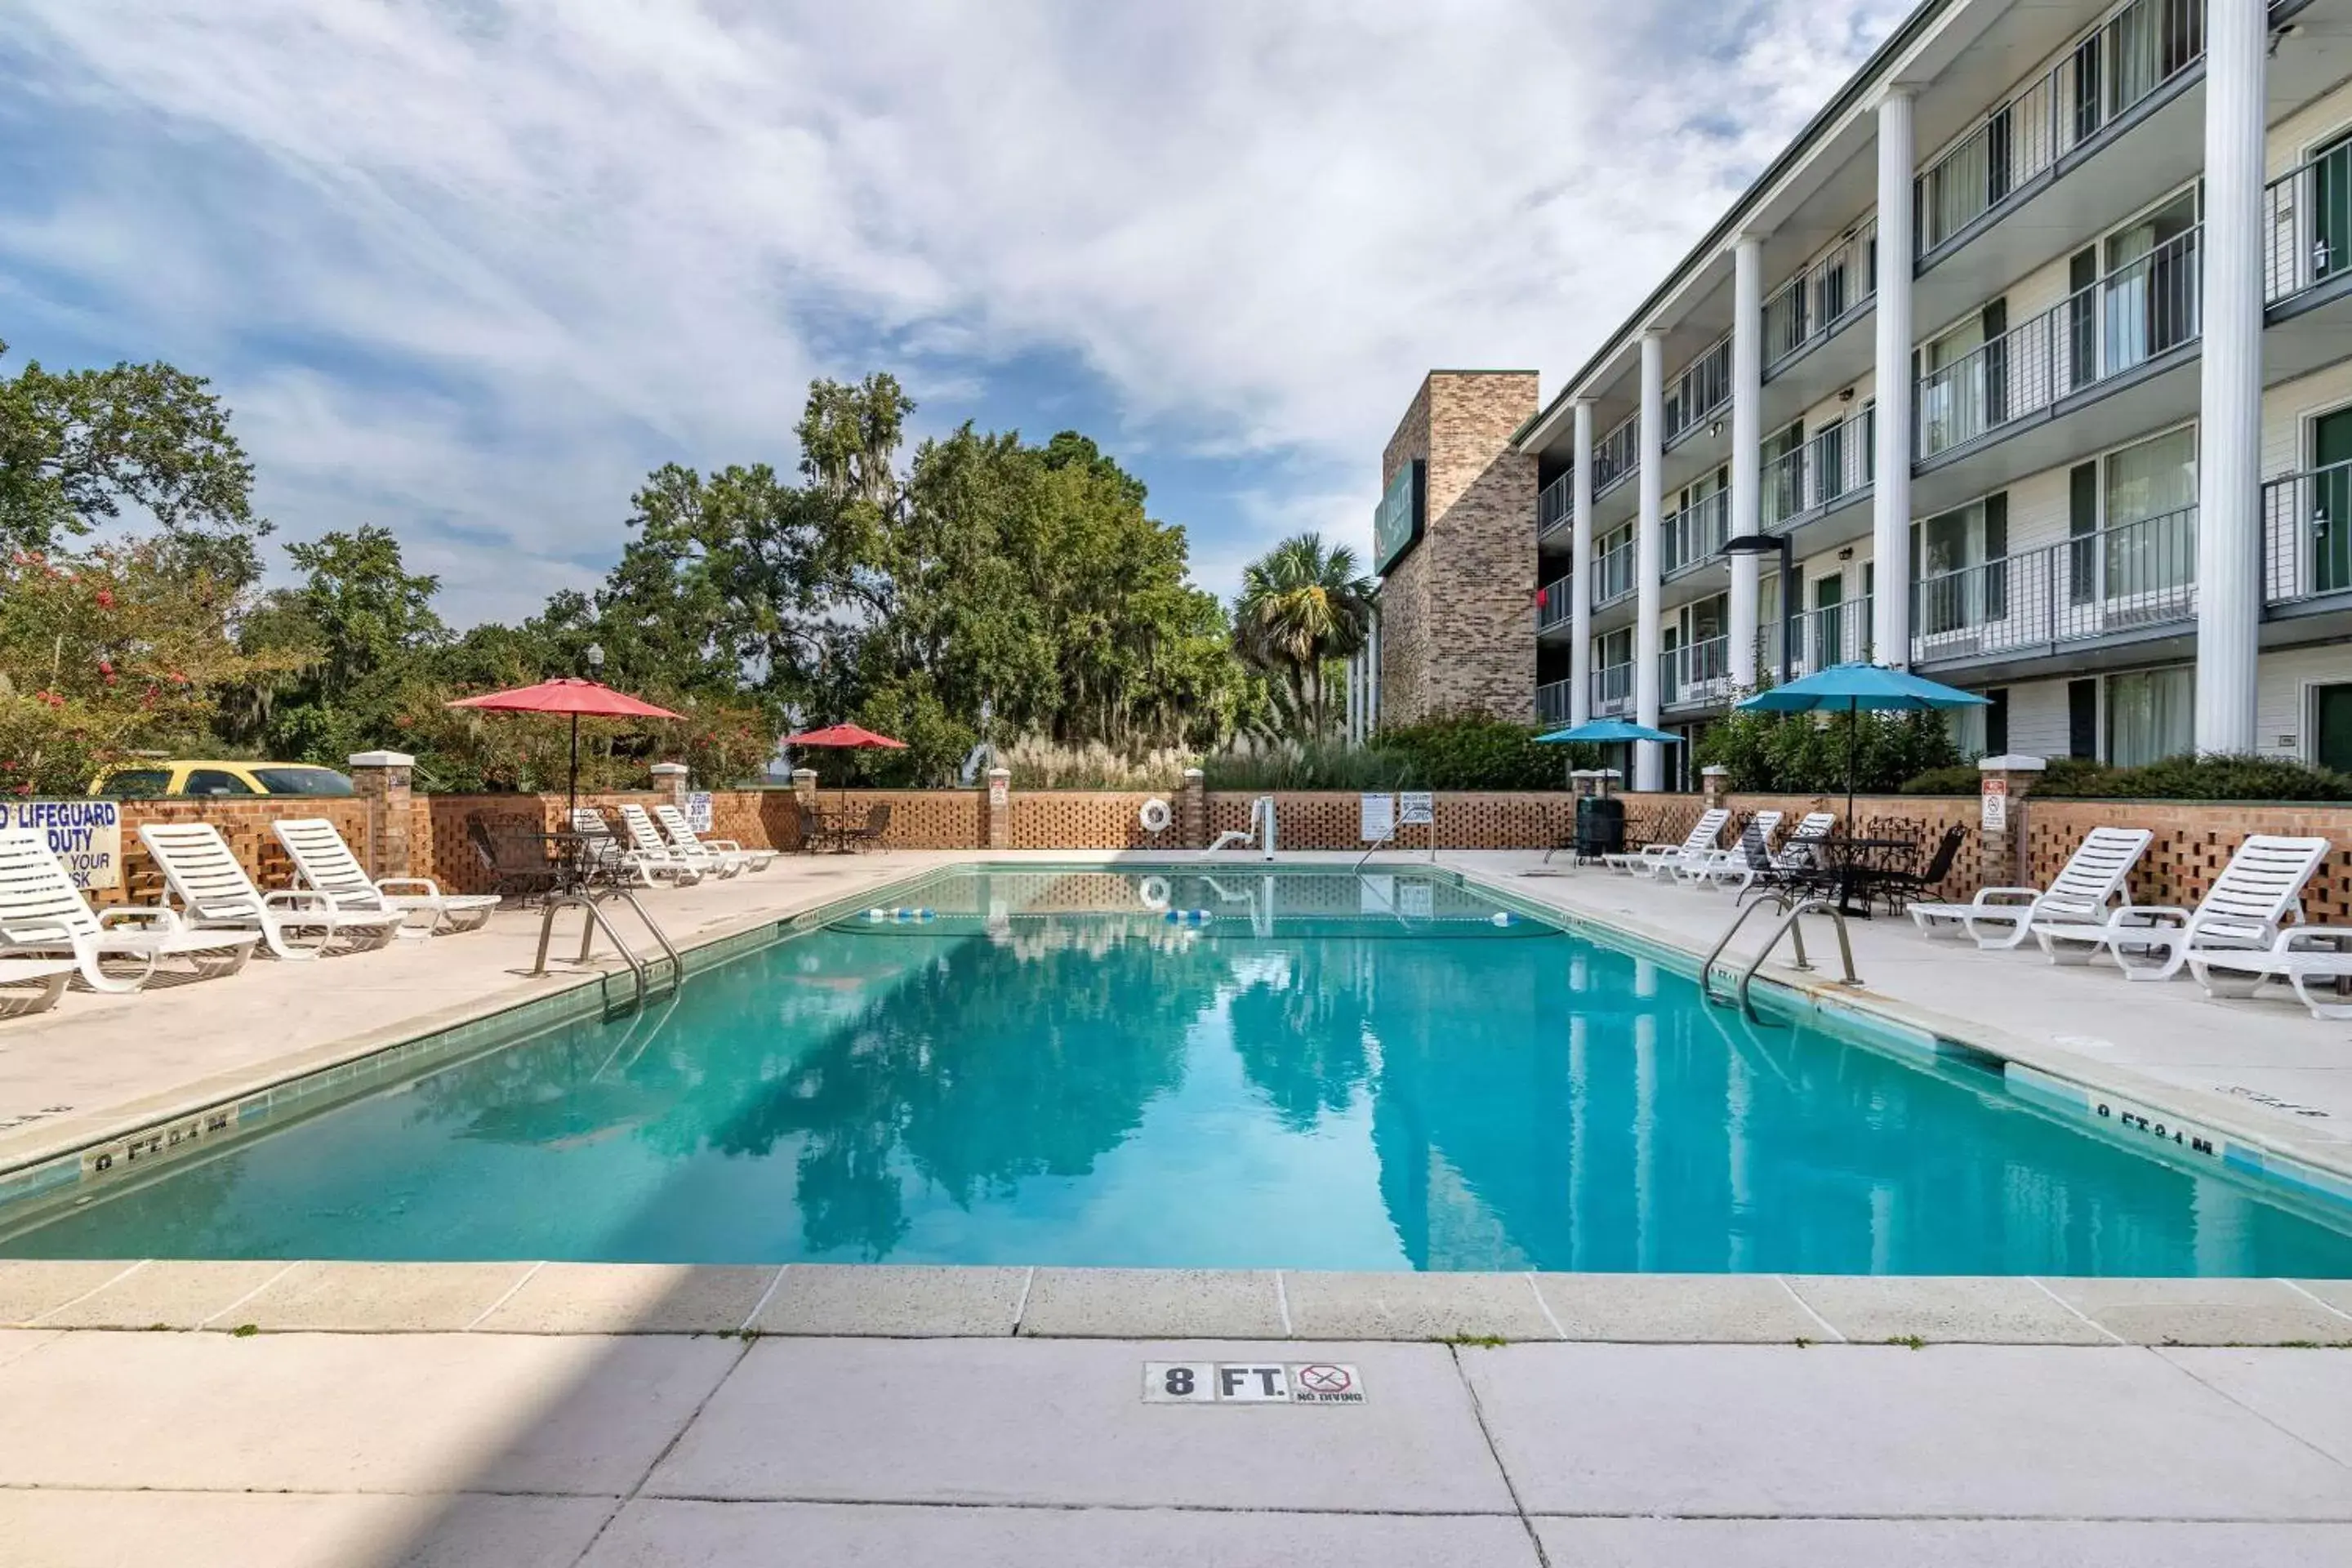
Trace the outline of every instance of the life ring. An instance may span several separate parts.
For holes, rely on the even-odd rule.
[[[1147,832],[1156,834],[1166,831],[1172,820],[1172,815],[1167,801],[1155,797],[1146,801],[1139,811],[1139,822]]]
[[[1144,878],[1139,887],[1139,900],[1149,910],[1160,911],[1167,910],[1171,896],[1171,888],[1166,879],[1155,875]]]

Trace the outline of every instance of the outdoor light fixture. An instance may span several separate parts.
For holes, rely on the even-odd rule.
[[[584,660],[592,673],[600,672],[605,662],[605,652],[599,644],[592,643],[584,650]]]
[[[1756,534],[1738,536],[1728,540],[1721,549],[1727,557],[1742,554],[1762,555],[1775,553],[1779,556],[1781,611],[1780,683],[1785,685],[1790,680],[1793,651],[1793,633],[1792,542],[1787,535]]]

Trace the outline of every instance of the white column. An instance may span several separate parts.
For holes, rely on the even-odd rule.
[[[1636,437],[1639,505],[1635,569],[1637,594],[1634,689],[1636,722],[1652,728],[1659,723],[1662,683],[1661,591],[1660,569],[1663,514],[1662,432],[1663,428],[1663,340],[1659,332],[1646,331],[1640,341],[1640,407]],[[1645,742],[1635,743],[1635,789],[1653,792],[1663,787],[1663,759],[1661,743]]]
[[[1914,411],[1912,296],[1914,267],[1914,160],[1912,100],[1907,89],[1895,88],[1885,92],[1877,110],[1877,292],[1875,313],[1876,429],[1874,479],[1874,660],[1881,664],[1907,668],[1910,650],[1910,489]]]
[[[2204,148],[2206,216],[2202,249],[2200,381],[2195,741],[2200,753],[2245,753],[2255,750],[2257,658],[2262,595],[2258,501],[2261,439],[2263,298],[2260,262],[2263,191],[2267,15],[2263,0],[2208,0]]]
[[[1590,400],[1573,403],[1572,536],[1570,689],[1570,712],[1571,724],[1582,724],[1590,720],[1592,661],[1591,622],[1593,580],[1592,457],[1593,409]]]
[[[1760,238],[1742,235],[1734,246],[1734,318],[1732,342],[1731,461],[1729,532],[1734,539],[1760,532],[1760,458],[1762,355],[1762,288]],[[1731,556],[1728,620],[1730,677],[1735,687],[1751,689],[1757,683],[1757,639],[1760,558],[1744,552]]]

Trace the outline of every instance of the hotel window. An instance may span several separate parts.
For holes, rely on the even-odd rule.
[[[2181,666],[2110,677],[2106,685],[2107,762],[2116,767],[2137,766],[2189,752],[2194,745],[2194,667]]]
[[[2007,615],[2007,496],[2003,491],[1913,525],[1912,569],[1918,590],[1919,631],[1926,636],[1950,633],[2003,619]]]
[[[2197,433],[2187,426],[2107,455],[2102,459],[2105,597],[2110,601],[2156,597],[2169,602],[2195,575],[2195,510],[2198,502]]]

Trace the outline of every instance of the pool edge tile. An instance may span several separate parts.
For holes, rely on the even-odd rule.
[[[1384,1273],[1353,1271],[1283,1270],[1282,1277],[1293,1338],[1299,1340],[1414,1342],[1497,1339],[1513,1342],[1559,1342],[1560,1335],[1525,1272]]]
[[[1284,1336],[1283,1310],[1275,1272],[1258,1270],[1038,1268],[1020,1318],[1018,1331],[1023,1337],[1132,1339],[1278,1339]]]
[[[2352,1321],[2281,1279],[2241,1277],[2122,1278],[2041,1278],[2049,1291],[2096,1324],[2132,1344],[2149,1347],[2184,1346],[2352,1344]]]
[[[1015,1331],[1032,1270],[1023,1267],[902,1265],[794,1265],[787,1268],[748,1326],[754,1335],[914,1338],[1010,1337]]]

